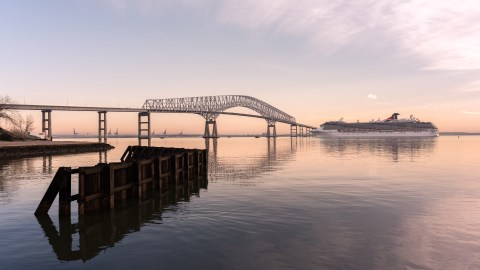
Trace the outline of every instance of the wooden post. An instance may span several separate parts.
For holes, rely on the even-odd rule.
[[[142,193],[141,180],[142,179],[141,174],[142,170],[141,169],[141,162],[139,161],[134,163],[135,172],[133,182],[134,195],[136,198],[140,198],[142,197]]]
[[[71,212],[71,172],[70,168],[66,168],[61,178],[61,183],[59,191],[59,216],[70,216]]]
[[[79,183],[78,190],[79,194],[77,202],[78,202],[78,215],[84,215],[85,213],[85,198],[86,200],[85,191],[85,183],[86,179],[85,178],[85,174],[81,173],[79,173]]]
[[[71,168],[69,167],[60,167],[57,171],[57,172],[44,195],[35,212],[36,217],[37,216],[39,215],[43,215],[47,214],[51,206],[60,190],[66,174],[70,175],[70,172]]]

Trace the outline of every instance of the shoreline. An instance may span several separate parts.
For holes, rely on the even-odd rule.
[[[19,158],[40,156],[47,155],[69,154],[102,151],[113,149],[114,147],[106,143],[73,141],[0,141],[0,159],[13,158]]]

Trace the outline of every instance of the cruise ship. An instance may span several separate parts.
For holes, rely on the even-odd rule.
[[[352,137],[434,137],[438,136],[438,128],[430,122],[422,122],[412,115],[407,119],[399,119],[398,117],[399,113],[395,113],[388,117],[387,119],[367,122],[362,122],[350,123],[344,122],[342,118],[338,121],[331,121],[323,123],[319,128],[312,131],[312,134],[317,135],[345,136]]]

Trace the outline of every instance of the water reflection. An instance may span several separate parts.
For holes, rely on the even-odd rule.
[[[140,231],[142,226],[148,223],[162,223],[162,213],[166,207],[171,206],[180,201],[189,201],[192,196],[200,197],[200,189],[207,189],[208,179],[194,179],[189,181],[184,181],[182,185],[178,185],[174,190],[161,194],[154,194],[150,197],[139,201],[130,201],[124,204],[123,207],[113,209],[110,211],[101,211],[89,213],[88,215],[79,216],[78,222],[72,224],[70,217],[60,217],[58,229],[52,220],[48,215],[37,217],[37,221],[48,239],[48,241],[57,257],[61,261],[73,261],[78,260],[87,261],[97,256],[104,250],[112,247],[126,236],[132,233]],[[74,239],[78,239],[78,243],[75,243]]]
[[[409,159],[413,161],[416,158],[427,155],[432,154],[435,148],[437,142],[437,138],[338,138],[322,137],[320,140],[323,150],[328,153],[335,156],[370,155],[378,156],[387,158],[397,162],[401,159]]]
[[[42,159],[42,171],[43,173],[47,173],[51,174],[52,172],[52,156],[50,155],[46,156],[43,156]]]
[[[108,151],[99,151],[99,163],[108,163],[108,154],[107,156]]]
[[[284,140],[279,146],[276,139],[262,139],[253,142],[247,148],[243,143],[241,148],[235,148],[233,152],[235,156],[228,156],[229,151],[221,150],[222,155],[218,156],[217,151],[223,147],[231,147],[232,143],[224,140],[220,141],[214,138],[210,141],[206,139],[206,148],[209,154],[209,161],[208,165],[209,181],[213,183],[218,181],[234,185],[254,185],[259,182],[250,180],[260,176],[285,167],[287,163],[295,159],[295,154],[297,150],[297,142],[293,140],[289,143]]]

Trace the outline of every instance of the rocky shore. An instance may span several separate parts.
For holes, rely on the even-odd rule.
[[[47,155],[78,153],[103,151],[115,148],[109,144],[103,143],[84,142],[62,141],[20,141],[14,142],[0,141],[0,159],[11,158],[29,157]]]

